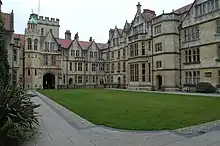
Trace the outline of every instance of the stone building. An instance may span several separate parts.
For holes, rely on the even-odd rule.
[[[119,83],[120,77],[116,72],[118,71],[117,64],[120,65],[119,60],[112,54],[119,54],[123,52],[125,68],[123,71],[125,72],[124,77],[125,75],[123,84],[126,84],[126,87],[132,89],[150,89],[154,88],[157,90],[165,89],[168,90],[173,90],[180,86],[180,78],[181,74],[180,67],[181,67],[180,60],[180,38],[180,30],[178,29],[182,19],[186,14],[190,8],[191,4],[170,13],[164,13],[158,16],[156,16],[155,12],[151,10],[147,9],[142,10],[140,2],[137,6],[137,11],[131,23],[126,22],[126,24],[123,30],[116,28],[113,31],[111,28],[110,32],[114,32],[112,37],[110,34],[108,51],[105,50],[105,52],[110,52],[110,59],[108,58],[110,62],[111,67],[110,78],[113,79],[110,83]],[[120,42],[114,48],[114,42]],[[113,56],[115,60],[113,62]]]
[[[219,0],[196,0],[191,6],[189,11],[184,18],[182,22],[181,31],[181,47],[182,73],[182,77],[183,85],[187,87],[195,87],[196,84],[200,82],[209,82],[213,85],[219,87],[220,81],[220,64],[219,60],[220,54],[220,11]]]
[[[90,36],[89,41],[80,41],[78,33],[76,33],[73,40],[71,38],[71,33],[68,29],[65,33],[65,39],[59,39],[59,19],[57,19],[39,16],[36,14],[31,14],[27,24],[24,35],[20,34],[16,34],[15,38],[19,38],[24,49],[23,53],[24,59],[23,70],[24,68],[24,76],[23,81],[24,87],[28,89],[49,88],[66,88],[67,85],[72,86],[92,86],[103,84],[105,79],[104,66],[105,61],[102,57],[102,51],[105,45],[100,43],[96,43]]]
[[[208,0],[206,1],[196,0],[192,3],[169,13],[163,13],[157,16],[153,10],[143,9],[140,3],[137,4],[137,10],[131,23],[126,21],[123,29],[116,27],[109,30],[109,37],[108,42],[104,44],[95,42],[91,36],[87,41],[80,41],[78,32],[72,38],[70,30],[66,30],[64,39],[59,38],[59,19],[57,19],[39,16],[35,14],[31,14],[25,30],[25,34],[16,34],[13,38],[14,49],[9,49],[10,63],[14,71],[14,76],[20,84],[23,84],[25,88],[57,88],[90,87],[99,86],[105,84],[109,87],[116,87],[134,89],[153,90],[174,90],[180,87],[194,87],[200,82],[209,82],[216,86],[220,86],[220,67],[219,63],[220,49],[220,37],[218,37],[220,32],[220,21],[219,0]]]
[[[3,19],[6,32],[5,33],[5,42],[8,53],[8,59],[10,67],[11,81],[11,83],[13,83],[17,82],[22,85],[23,83],[22,79],[23,77],[22,58],[23,54],[22,56],[23,49],[20,45],[20,43],[19,39],[16,38],[14,32],[14,15],[13,11],[10,13],[5,13],[1,11],[1,9],[2,1],[0,0],[0,13]]]

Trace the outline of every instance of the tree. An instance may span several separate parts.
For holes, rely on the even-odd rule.
[[[6,85],[9,80],[9,69],[8,56],[6,47],[5,42],[5,33],[6,31],[4,25],[4,21],[1,13],[0,16],[0,81],[1,83]]]

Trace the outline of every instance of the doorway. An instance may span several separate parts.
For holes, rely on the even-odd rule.
[[[44,75],[43,78],[43,89],[55,89],[55,76],[53,74],[49,73],[48,73]]]
[[[163,76],[159,75],[156,77],[157,81],[157,89],[160,89],[158,90],[162,89],[162,77]]]

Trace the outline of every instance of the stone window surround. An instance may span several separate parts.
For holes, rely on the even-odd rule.
[[[200,71],[186,71],[185,74],[185,84],[188,85],[195,85],[199,83],[200,81]]]

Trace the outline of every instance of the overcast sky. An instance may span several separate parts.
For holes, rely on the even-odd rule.
[[[58,18],[60,19],[60,37],[64,39],[65,30],[70,30],[73,38],[75,33],[79,31],[80,40],[88,41],[91,35],[95,41],[103,43],[107,42],[109,29],[115,27],[116,24],[119,28],[123,28],[125,22],[127,19],[130,23],[135,15],[137,9],[136,8],[137,3],[140,2],[142,6],[142,9],[150,9],[155,11],[157,15],[161,14],[163,10],[166,12],[170,12],[174,9],[177,9],[185,5],[189,4],[193,2],[193,0],[167,0],[169,1],[161,0],[40,0],[40,15],[49,17]],[[14,9],[15,19],[15,32],[24,34],[24,29],[32,9],[33,9],[36,14],[38,11],[38,0],[2,0],[3,4],[2,9],[3,12],[10,12]]]

